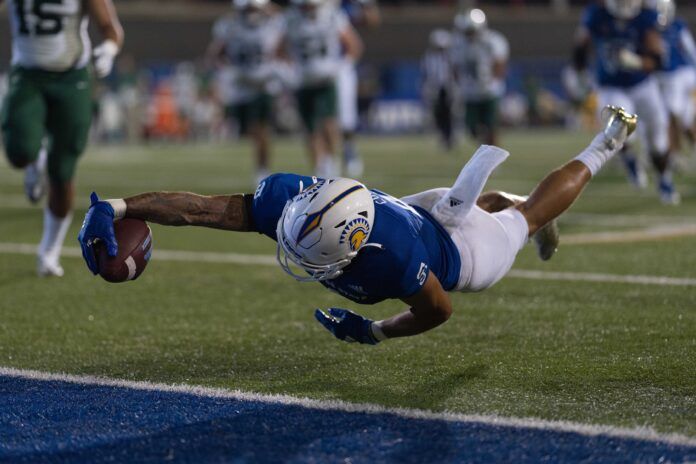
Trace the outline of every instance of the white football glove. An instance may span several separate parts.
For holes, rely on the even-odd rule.
[[[640,55],[630,50],[624,48],[619,51],[618,58],[620,68],[629,71],[637,71],[643,69],[643,61]]]
[[[118,45],[112,40],[106,40],[93,50],[93,60],[95,72],[98,78],[103,78],[111,73],[113,66],[115,57],[116,57],[119,51]]]

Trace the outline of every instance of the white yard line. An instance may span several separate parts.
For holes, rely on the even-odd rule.
[[[630,275],[595,273],[573,272],[540,271],[532,270],[512,269],[506,276],[506,278],[518,278],[536,280],[547,280],[583,282],[616,283],[646,285],[675,286],[696,287],[696,279],[688,278],[678,278],[663,276]]]
[[[647,285],[680,286],[692,287],[696,286],[696,278],[681,278],[662,276],[612,274],[578,272],[544,271],[513,269],[505,277],[538,280],[578,281],[608,283],[618,283]],[[158,261],[191,262],[250,265],[277,266],[276,257],[269,255],[187,251],[169,250],[155,250],[152,257]],[[37,245],[0,242],[0,254],[35,255]],[[67,247],[63,249],[63,257],[81,257],[81,252],[79,248]]]
[[[179,384],[172,385],[142,381],[131,381],[83,375],[60,374],[10,368],[0,367],[0,376],[12,377],[42,381],[55,381],[92,386],[101,386],[146,391],[157,391],[186,394],[209,398],[219,398],[275,404],[298,406],[316,410],[339,411],[350,413],[389,414],[410,419],[484,424],[484,425],[575,433],[586,436],[596,436],[600,435],[621,438],[665,443],[684,446],[696,446],[696,438],[678,434],[662,434],[649,427],[626,428],[603,425],[584,424],[567,421],[556,421],[533,418],[521,418],[487,415],[465,414],[402,408],[388,408],[380,405],[351,403],[338,400],[321,400],[285,395],[272,395],[217,388]]]
[[[617,231],[607,231],[588,233],[569,234],[565,235],[561,234],[561,245],[578,245],[591,244],[614,243],[628,243],[669,239],[674,238],[687,237],[696,235],[696,224],[692,223],[690,224],[667,224],[641,229]]]

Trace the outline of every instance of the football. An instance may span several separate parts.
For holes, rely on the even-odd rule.
[[[107,281],[114,283],[123,282],[137,279],[143,272],[150,258],[152,250],[152,231],[145,221],[131,218],[125,218],[114,222],[115,237],[118,244],[118,252],[116,257],[109,257],[104,243],[97,243],[94,248],[100,276]]]

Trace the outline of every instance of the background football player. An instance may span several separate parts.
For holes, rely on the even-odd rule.
[[[423,100],[430,109],[437,130],[440,136],[442,147],[448,151],[452,149],[454,144],[453,109],[456,86],[450,56],[451,34],[445,29],[436,29],[431,32],[429,39],[429,46],[421,61],[422,89]]]
[[[240,134],[249,135],[254,143],[256,159],[256,183],[268,175],[270,144],[270,125],[274,95],[280,88],[280,83],[276,77],[275,54],[282,32],[281,20],[274,9],[269,7],[269,0],[233,0],[233,7],[236,13],[233,17],[223,18],[215,24],[213,34],[214,38],[208,50],[208,55],[213,58],[224,56],[229,66],[224,72],[229,74],[224,83],[229,88],[223,89],[229,104],[227,110],[237,122]]]
[[[346,17],[341,11],[321,0],[293,0],[291,7],[286,11],[284,37],[279,50],[279,56],[288,58],[293,63],[296,73],[296,98],[299,112],[305,128],[311,161],[318,175],[328,177],[335,175],[339,170],[333,159],[340,142],[340,132],[337,119],[337,102],[336,79],[344,54],[356,63],[362,53],[362,42]]]
[[[78,159],[86,147],[92,114],[92,88],[89,67],[92,58],[96,77],[104,77],[109,74],[123,41],[123,32],[111,0],[63,0],[59,1],[35,0],[31,3],[21,0],[9,0],[9,9],[12,39],[12,65],[9,90],[4,102],[2,116],[2,131],[6,155],[13,167],[25,169],[25,190],[31,202],[38,202],[45,192],[45,172],[48,177],[48,201],[44,211],[43,235],[38,250],[38,274],[42,276],[62,276],[64,272],[59,262],[62,245],[72,217],[74,197],[74,176]],[[104,41],[92,51],[87,31],[89,18],[93,19]]]
[[[93,245],[102,240],[111,256],[116,256],[118,248],[113,229],[113,221],[127,216],[166,225],[196,225],[226,230],[259,232],[276,241],[278,262],[286,272],[301,281],[315,281],[357,303],[372,304],[388,299],[400,299],[411,308],[386,320],[374,322],[346,309],[331,308],[328,314],[318,309],[314,316],[338,338],[345,341],[375,344],[387,338],[416,335],[444,323],[453,311],[447,291],[480,291],[490,287],[503,278],[529,237],[540,232],[572,204],[592,177],[621,147],[635,125],[635,118],[619,109],[610,109],[610,117],[606,127],[581,154],[547,176],[526,199],[495,192],[480,195],[491,172],[509,156],[509,152],[493,146],[482,146],[463,168],[453,187],[429,190],[400,200],[377,190],[369,190],[362,184],[349,178],[320,179],[292,174],[274,174],[260,183],[255,194],[203,196],[190,193],[154,192],[123,199],[100,201],[94,193],[79,236],[87,266],[95,274],[99,272]],[[548,260],[557,246],[557,237],[546,234],[540,245],[540,257]]]
[[[466,126],[472,136],[482,143],[496,145],[498,137],[497,116],[499,99],[504,95],[509,49],[507,39],[501,34],[488,28],[486,16],[481,9],[473,9],[455,16],[455,30],[452,48],[452,57],[465,106],[465,116]]]
[[[660,197],[664,203],[673,204],[679,202],[679,196],[674,187],[670,166],[669,117],[661,96],[659,86],[654,74],[661,67],[664,56],[663,42],[658,27],[657,12],[642,7],[642,0],[606,0],[606,6],[592,5],[587,7],[577,34],[574,52],[574,68],[580,72],[588,68],[589,51],[594,48],[596,75],[600,108],[606,105],[622,106],[641,117],[641,132],[654,167],[657,172]],[[639,187],[645,186],[647,179],[636,156],[626,147],[622,155],[630,180]]]
[[[348,177],[362,177],[364,166],[355,144],[355,135],[358,125],[358,85],[357,64],[348,53],[344,53],[337,77],[337,85],[339,108],[339,121],[342,134],[342,142],[343,162]],[[355,27],[361,26],[376,27],[382,19],[376,0],[340,0],[340,7]]]
[[[658,73],[658,77],[665,102],[670,113],[672,132],[672,140],[675,148],[680,147],[681,133],[685,134],[693,149],[696,140],[694,130],[694,121],[696,114],[693,95],[696,88],[696,43],[686,23],[680,18],[675,18],[676,8],[674,0],[656,0],[655,7],[658,13],[658,22],[665,42],[666,56],[662,70]]]

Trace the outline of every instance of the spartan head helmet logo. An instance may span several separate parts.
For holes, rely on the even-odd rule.
[[[365,218],[360,217],[353,220],[345,226],[341,234],[339,242],[342,244],[347,241],[351,251],[355,251],[359,250],[369,236],[370,226],[368,222]]]

